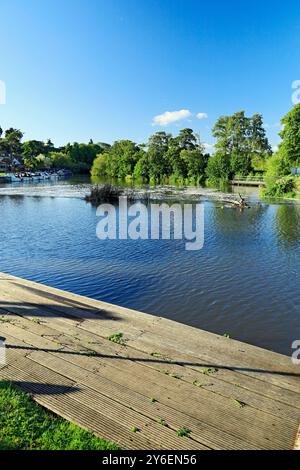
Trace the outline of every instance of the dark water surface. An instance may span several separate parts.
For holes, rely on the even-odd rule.
[[[166,317],[207,330],[221,334],[227,333],[234,338],[290,355],[292,342],[300,337],[300,205],[262,204],[253,203],[252,208],[243,212],[221,206],[212,202],[205,202],[205,241],[203,249],[198,251],[186,251],[182,240],[150,240],[136,241],[130,240],[100,241],[96,236],[96,209],[78,197],[46,197],[4,196],[0,195],[0,270],[69,291]],[[64,184],[60,191],[61,196],[68,193],[69,186]]]

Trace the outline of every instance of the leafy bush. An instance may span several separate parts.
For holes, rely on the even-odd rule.
[[[293,196],[295,193],[295,180],[293,176],[289,175],[278,179],[274,182],[271,182],[267,183],[267,187],[264,193],[265,196],[274,197],[287,196]]]

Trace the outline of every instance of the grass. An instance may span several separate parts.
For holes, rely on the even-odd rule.
[[[123,345],[125,344],[125,342],[123,338],[123,333],[119,332],[113,334],[108,337],[108,340],[115,343]]]
[[[191,432],[191,430],[185,427],[181,427],[183,428],[178,429],[176,433],[178,437],[189,437]]]
[[[207,367],[203,369],[202,373],[206,375],[211,375],[209,374],[215,373],[219,370],[215,368],[209,368]]]
[[[183,377],[175,373],[171,372],[168,370],[164,369],[160,369],[159,372],[169,376],[176,379],[180,379]]]
[[[32,400],[29,394],[20,391],[7,382],[0,381],[0,450],[118,450],[118,447],[113,443],[95,436],[91,433],[47,411]]]
[[[157,352],[151,352],[151,354],[149,354],[153,357],[158,358],[162,357],[161,353]]]
[[[165,427],[169,427],[168,426],[166,422],[165,419],[161,418],[159,418],[158,421],[159,424]]]

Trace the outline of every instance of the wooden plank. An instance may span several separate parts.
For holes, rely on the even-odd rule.
[[[140,313],[138,319],[140,325],[138,329],[124,323],[121,328],[126,329],[126,334],[129,343],[137,349],[147,352],[147,345],[157,347],[175,344],[175,348],[179,349],[180,338],[184,336],[185,353],[203,360],[206,366],[214,366],[218,368],[227,367],[236,371],[279,386],[298,392],[300,388],[298,371],[287,357],[242,343],[205,332],[161,318],[156,318],[156,322],[152,319],[143,326],[144,317],[148,319],[148,315]],[[99,322],[100,317],[95,320],[87,320],[81,323],[81,327],[104,337],[116,331],[116,324],[114,320],[108,320],[104,322]],[[88,302],[94,306],[99,302],[88,299]],[[224,360],[226,356],[227,364],[219,363]],[[298,374],[296,377],[283,374]],[[193,345],[192,351],[186,348],[186,343],[190,349]],[[127,314],[132,311],[125,309]],[[133,312],[136,318],[137,312]],[[194,339],[196,334],[196,345]],[[261,360],[262,352],[264,356]],[[252,358],[254,353],[256,358]],[[201,354],[197,353],[200,349]],[[257,357],[260,359],[258,364]]]
[[[0,273],[0,318],[4,311],[6,321],[0,322],[0,334],[9,337],[11,347],[8,351],[13,368],[28,375],[43,377],[56,372],[73,385],[62,394],[46,394],[50,384],[39,384],[42,399],[47,400],[50,408],[59,400],[61,409],[72,415],[75,421],[84,423],[92,410],[105,417],[112,433],[117,424],[118,411],[127,427],[133,418],[137,419],[143,430],[149,429],[152,445],[161,444],[161,440],[156,438],[157,432],[163,435],[163,446],[176,445],[173,434],[183,420],[189,423],[194,437],[188,440],[191,446],[199,445],[205,448],[233,448],[292,449],[299,422],[300,400],[300,374],[288,357],[167,320],[51,288]],[[109,343],[105,337],[117,331],[123,331],[127,347]],[[153,413],[163,411],[170,423],[169,428],[160,430]],[[215,374],[203,375],[204,367],[216,368]],[[209,383],[199,388],[193,384],[203,381],[203,376]],[[87,403],[88,397],[94,397],[94,409]],[[79,406],[85,416],[78,415],[75,403]],[[149,355],[155,351],[163,354],[159,358]],[[149,395],[159,399],[152,404]],[[131,439],[130,435],[125,446],[130,446]],[[143,437],[145,446],[151,441]],[[92,419],[93,429],[99,429]],[[38,384],[27,382],[36,389]],[[101,398],[106,405],[101,409]],[[75,386],[80,388],[74,394]]]
[[[198,389],[183,382],[157,372],[155,376],[149,375],[151,369],[148,369],[147,375],[136,370],[117,370],[106,367],[101,367],[99,360],[92,357],[65,354],[66,351],[57,350],[51,354],[38,351],[29,353],[28,357],[47,367],[68,377],[77,382],[81,380],[84,383],[98,383],[100,379],[104,377],[120,385],[130,388],[144,395],[158,397],[159,401],[177,409],[188,415],[196,418],[205,423],[210,424],[232,435],[238,430],[238,436],[251,444],[264,446],[261,448],[272,448],[275,442],[278,447],[282,442],[290,448],[296,431],[296,422],[294,426],[286,420],[276,418],[257,411],[248,406],[241,410],[235,406],[234,399],[228,400],[217,395],[212,398],[211,393],[203,389]],[[42,343],[49,345],[49,341],[26,331],[26,341]],[[2,325],[8,330],[22,337],[22,331],[10,323]],[[75,374],[81,373],[80,378]],[[76,364],[77,368],[71,366]],[[255,426],[255,433],[252,432]]]
[[[18,279],[8,275],[9,281],[6,288],[12,292],[16,288],[21,288],[23,297],[25,295],[24,286],[29,289],[31,299],[38,298],[40,306],[44,301],[48,305],[53,307],[53,301],[60,312],[63,305],[77,305],[73,309],[77,316],[82,319],[91,319],[91,327],[95,326],[94,320],[96,320],[99,328],[99,318],[106,318],[105,324],[100,332],[101,336],[106,336],[115,330],[117,319],[129,328],[134,327],[133,333],[155,332],[157,337],[162,330],[164,337],[181,341],[183,330],[185,334],[184,338],[185,346],[190,346],[192,341],[196,351],[199,349],[199,344],[208,349],[212,346],[220,353],[217,357],[221,356],[225,353],[229,355],[229,359],[233,355],[237,357],[243,356],[243,360],[251,369],[251,364],[255,361],[268,366],[271,370],[277,371],[279,366],[283,367],[286,373],[297,373],[297,370],[288,357],[247,344],[234,340],[230,340],[221,336],[201,330],[166,319],[143,313],[76,295],[61,291],[28,281]],[[93,310],[82,311],[84,303]],[[193,347],[192,353],[194,356],[195,352]],[[5,290],[5,284],[0,284],[4,286],[3,291]],[[127,333],[131,336],[131,330]],[[5,276],[1,274],[0,279]],[[140,328],[135,328],[137,324]],[[113,316],[114,320],[110,320]]]
[[[161,397],[159,393],[155,394],[158,399],[154,405],[151,401],[151,395],[146,395],[137,390],[128,388],[128,383],[123,385],[115,381],[116,375],[116,371],[103,378],[103,374],[95,375],[94,373],[90,374],[88,370],[76,364],[66,362],[64,359],[59,357],[60,363],[55,363],[52,361],[57,361],[57,355],[45,354],[44,356],[39,354],[38,358],[34,357],[33,359],[38,360],[38,364],[46,369],[50,368],[54,372],[58,372],[64,376],[72,376],[74,382],[87,385],[91,388],[122,403],[126,403],[129,408],[137,411],[153,419],[153,413],[155,413],[155,421],[161,417],[175,429],[179,429],[183,424],[192,430],[196,440],[201,440],[207,447],[212,442],[216,449],[230,448],[235,449],[255,448],[258,447],[233,436],[229,436],[225,433],[214,427],[185,414],[183,406],[183,412],[178,411],[170,406],[171,402],[171,397],[167,396],[169,393],[164,393],[166,405],[162,403]],[[25,363],[18,357],[22,352],[22,345],[26,348],[27,344],[22,341],[8,336],[9,345],[13,343],[21,347],[17,351],[8,347],[8,353],[9,363],[16,367],[24,367],[27,371],[31,370],[32,364]],[[95,367],[91,368],[95,371]]]
[[[30,328],[31,333],[34,333],[50,339],[59,339],[60,346],[68,346],[74,350],[88,353],[92,350],[98,353],[102,363],[120,368],[124,368],[124,364],[133,359],[135,363],[153,368],[157,370],[167,370],[171,374],[175,374],[183,380],[196,386],[202,386],[212,393],[217,393],[229,398],[238,400],[257,409],[268,412],[275,415],[294,420],[300,419],[300,408],[296,413],[294,407],[258,394],[257,389],[258,385],[261,385],[261,381],[253,380],[253,391],[243,388],[238,382],[240,375],[230,371],[226,371],[225,376],[229,373],[236,375],[236,384],[229,383],[219,378],[217,373],[207,376],[203,375],[200,371],[174,364],[173,360],[157,360],[144,353],[139,352],[138,357],[134,357],[134,351],[130,348],[120,346],[99,338],[95,342],[95,337],[90,333],[83,332],[77,328],[68,327],[68,334],[64,333],[65,325],[58,325],[59,331],[49,327],[44,321],[40,324],[15,315],[9,316],[14,325],[27,329]],[[296,396],[295,403],[300,406],[299,397]],[[52,327],[58,327],[53,324],[53,318],[49,321]],[[262,391],[267,390],[263,384]],[[76,339],[70,334],[76,335]],[[284,391],[280,388],[281,393]]]
[[[6,372],[6,379],[10,380],[16,383],[16,378],[18,378],[17,385],[25,391],[32,393],[36,397],[40,398],[40,403],[43,403],[43,397],[55,396],[59,400],[61,395],[66,395],[77,402],[107,418],[112,422],[115,422],[115,428],[123,427],[123,433],[127,433],[127,441],[131,438],[132,432],[129,430],[134,426],[138,427],[139,431],[139,436],[147,437],[154,449],[159,449],[163,444],[164,448],[177,449],[183,449],[183,444],[182,439],[178,438],[175,431],[168,427],[161,426],[158,422],[143,415],[126,406],[90,389],[85,384],[79,384],[69,381],[69,386],[52,385],[63,382],[56,377],[62,377],[52,370],[42,367],[37,363],[25,358],[16,360],[8,369],[10,373]],[[199,449],[204,450],[208,448],[193,439],[189,439],[184,445],[188,449]],[[118,436],[115,436],[119,444],[124,442],[119,440]],[[93,430],[92,425],[88,429]]]

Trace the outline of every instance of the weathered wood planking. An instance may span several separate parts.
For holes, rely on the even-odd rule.
[[[158,317],[87,298],[0,273],[0,335],[6,338],[8,364],[0,370],[0,378],[13,381],[21,388],[31,393],[36,401],[58,414],[129,449],[293,449],[300,420],[300,370],[288,357]],[[125,345],[109,342],[106,337],[117,332],[123,332]],[[175,432],[182,427],[191,429],[190,438],[179,438]],[[134,433],[130,430],[135,426],[140,430]]]

